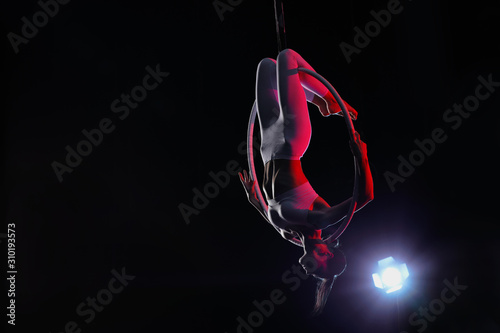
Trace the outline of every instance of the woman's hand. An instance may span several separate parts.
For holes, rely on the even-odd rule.
[[[242,174],[241,172],[238,173],[240,178],[241,183],[242,183],[247,194],[248,199],[250,203],[257,207],[260,207],[260,202],[257,196],[257,194],[255,188],[255,182],[247,172],[245,169]]]
[[[373,180],[368,160],[366,144],[360,139],[359,133],[355,132],[354,135],[354,142],[350,141],[350,144],[352,152],[356,158],[357,165],[359,166],[361,175],[360,179],[358,203],[359,203],[359,209],[369,202],[374,199],[373,184]]]
[[[348,142],[350,143],[351,150],[353,154],[356,158],[358,162],[367,161],[367,148],[366,144],[362,141],[358,132],[354,132],[354,142],[352,141]]]

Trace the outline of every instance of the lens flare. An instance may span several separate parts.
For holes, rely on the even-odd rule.
[[[378,272],[372,274],[374,285],[378,288],[383,289],[387,293],[391,293],[398,290],[402,288],[405,281],[408,278],[409,274],[406,264],[396,262],[392,256],[387,258],[383,259],[378,262]]]

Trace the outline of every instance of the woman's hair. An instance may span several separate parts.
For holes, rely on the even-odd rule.
[[[332,246],[330,250],[334,253],[334,257],[328,261],[329,271],[329,275],[318,277],[316,292],[315,304],[313,310],[312,315],[315,316],[321,314],[326,304],[334,283],[337,277],[343,273],[347,266],[346,259],[344,253],[338,247],[338,241],[336,245]]]
[[[319,278],[317,284],[316,293],[316,297],[314,306],[312,314],[314,316],[321,314],[326,304],[332,288],[334,282],[337,276],[334,276],[330,278]]]

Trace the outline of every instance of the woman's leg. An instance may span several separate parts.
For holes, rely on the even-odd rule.
[[[278,68],[278,93],[281,110],[284,118],[284,138],[287,145],[288,154],[291,156],[300,157],[305,153],[309,144],[311,136],[311,126],[307,104],[306,94],[304,88],[319,96],[324,96],[328,93],[328,89],[316,79],[296,69],[302,67],[312,70],[313,69],[298,53],[290,49],[284,49],[278,56],[277,64]]]
[[[276,60],[269,58],[264,58],[259,64],[257,68],[256,87],[256,98],[261,129],[261,130],[266,129],[273,125],[278,118],[280,112],[278,100],[278,91],[276,75]]]
[[[262,158],[265,165],[275,156],[276,152],[280,150],[280,147],[284,141],[283,124],[278,98],[278,91],[276,73],[276,60],[269,58],[265,58],[259,64],[257,69],[256,86],[256,102],[260,128],[261,138],[261,145],[260,149]]]

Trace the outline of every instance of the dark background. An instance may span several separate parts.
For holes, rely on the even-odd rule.
[[[193,188],[201,189],[212,180],[208,172],[220,172],[233,160],[246,169],[246,160],[237,147],[245,140],[248,116],[255,96],[255,73],[258,62],[265,57],[276,58],[277,50],[272,1],[244,1],[219,19],[211,1],[121,1],[73,1],[60,7],[58,12],[16,55],[6,36],[3,40],[3,148],[5,225],[0,232],[6,233],[6,223],[16,223],[16,331],[62,332],[68,321],[75,321],[83,332],[237,332],[237,316],[246,318],[256,309],[252,302],[266,300],[274,288],[282,290],[286,299],[254,332],[415,332],[423,326],[408,323],[411,314],[440,296],[446,279],[469,287],[425,328],[425,332],[500,332],[498,206],[499,92],[494,93],[455,131],[441,119],[446,109],[474,94],[478,75],[500,82],[498,27],[500,18],[498,2],[402,1],[403,10],[348,64],[338,45],[343,41],[353,45],[354,26],[362,28],[373,19],[369,12],[387,8],[387,1],[353,2],[306,1],[285,4],[288,46],[301,54],[360,114],[355,126],[367,144],[375,186],[375,200],[357,214],[341,239],[349,268],[336,282],[323,315],[310,319],[315,283],[310,277],[294,292],[281,276],[296,264],[302,250],[282,239],[250,205],[236,176],[187,224],[177,207],[182,203],[192,206]],[[344,124],[340,117],[323,118],[312,106],[313,139],[302,165],[312,185],[331,204],[347,198],[352,190],[352,162]],[[116,127],[60,184],[50,166],[53,161],[64,163],[67,144],[74,148],[84,138],[80,131],[96,128],[102,118],[110,118]],[[392,193],[384,176],[385,171],[397,173],[399,154],[406,158],[416,147],[413,140],[428,138],[436,127],[443,128],[448,138]],[[110,111],[111,102],[142,82],[146,66],[157,66],[171,74],[123,121]],[[374,287],[370,276],[378,260],[390,256],[408,264],[411,282],[397,297],[385,295]],[[78,305],[108,286],[112,269],[121,270],[136,277],[88,325],[75,311]],[[21,32],[23,15],[30,19],[40,8],[35,0],[4,3],[1,11],[2,35]],[[6,240],[2,240],[2,264],[6,262]]]

